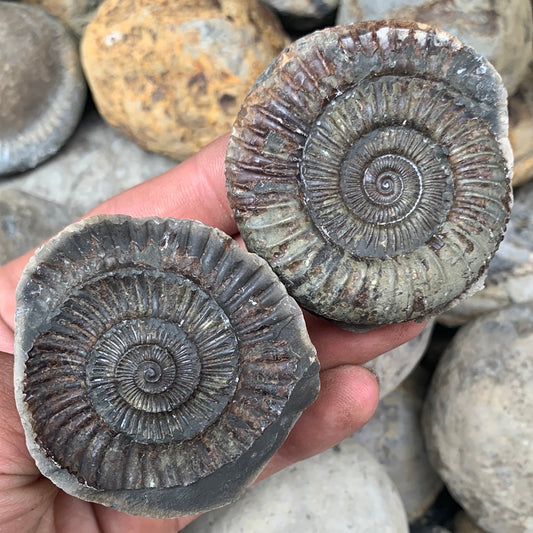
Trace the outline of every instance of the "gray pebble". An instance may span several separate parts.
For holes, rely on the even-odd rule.
[[[39,8],[10,2],[0,2],[0,95],[0,176],[16,173],[34,167],[57,152],[74,131],[83,110],[86,96],[86,87],[79,61],[76,41],[59,21]]]
[[[365,426],[353,435],[354,439],[365,447],[382,465],[398,488],[410,522],[422,516],[433,502],[443,487],[442,481],[431,466],[427,457],[420,421],[423,401],[429,377],[422,368],[417,367],[409,377],[386,397],[381,399],[375,414]]]
[[[480,527],[491,533],[524,533],[533,531],[533,387],[533,306],[517,305],[475,320],[460,329],[443,355],[433,377],[424,408],[423,425],[430,460],[443,479],[450,492]]]
[[[0,181],[0,196],[5,188],[14,188],[35,194],[64,206],[77,218],[103,201],[117,194],[175,166],[176,162],[166,157],[147,152],[131,141],[125,138],[102,120],[95,110],[91,109],[84,118],[71,140],[57,156],[33,170],[26,172],[15,179]]]
[[[62,206],[31,194],[13,189],[0,190],[0,264],[4,264],[35,247],[59,231],[73,220],[74,216]]]

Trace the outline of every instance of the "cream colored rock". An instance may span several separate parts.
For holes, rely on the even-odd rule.
[[[454,533],[486,533],[474,523],[468,515],[464,511],[460,511],[456,516],[454,520]]]
[[[528,72],[518,88],[517,92],[509,98],[509,137],[513,150],[514,158],[513,181],[513,186],[518,186],[530,181],[533,177],[533,63],[531,63]]]
[[[432,319],[425,328],[418,336],[404,344],[388,351],[363,365],[373,371],[379,379],[380,391],[380,398],[384,398],[399,385],[410,373],[423,356],[430,341],[431,335],[435,321]]]
[[[472,47],[491,62],[501,74],[509,94],[514,92],[525,75],[530,61],[533,55],[533,25],[531,0],[341,0],[336,21],[338,25],[360,20],[377,20],[386,18],[407,19],[414,20],[436,26],[457,36],[463,42]]]
[[[205,514],[186,527],[183,533],[279,533],[292,532],[319,533],[331,532],[338,533],[408,533],[408,526],[406,516],[397,489],[381,465],[354,439],[348,438],[335,448],[286,469],[252,487],[242,499],[231,505]]]
[[[481,317],[465,326],[456,334],[437,366],[424,407],[423,426],[430,460],[454,497],[479,526],[489,533],[524,533],[533,531],[533,418],[533,305],[518,305]]]
[[[166,0],[107,0],[100,7],[95,17],[88,26],[81,43],[82,64],[98,109],[107,121],[145,148],[182,160],[230,129],[244,97],[260,73],[288,42],[275,15],[256,0],[185,0],[178,2]]]
[[[398,488],[410,523],[422,516],[436,498],[443,486],[442,481],[431,466],[428,460],[421,428],[420,418],[428,377],[423,369],[418,366],[410,376],[386,397],[381,399],[375,414],[366,425],[353,435],[354,439],[365,447],[382,465]]]

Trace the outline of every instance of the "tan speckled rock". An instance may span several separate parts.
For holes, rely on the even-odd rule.
[[[187,157],[218,136],[230,130],[242,100],[260,73],[288,42],[275,15],[256,0],[183,0],[179,2],[168,0],[107,0],[100,7],[93,21],[88,25],[81,44],[82,63],[97,107],[107,121],[145,148],[180,160]]]
[[[23,0],[24,3],[37,6],[57,17],[73,31],[78,37],[82,35],[86,26],[94,16],[97,8],[103,0]]]
[[[510,94],[514,92],[527,71],[528,64],[533,54],[533,20],[530,0],[340,0],[336,22],[340,24],[361,20],[392,18],[408,19],[436,26],[455,35],[464,43],[472,47],[490,61],[500,73]]]
[[[423,410],[423,427],[430,460],[444,481],[452,495],[486,533],[524,533],[533,531],[533,386],[533,305],[517,305],[497,312],[489,314],[471,322],[459,330],[441,359],[433,377]]]

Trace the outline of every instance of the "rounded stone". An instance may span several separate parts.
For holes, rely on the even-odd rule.
[[[337,533],[369,532],[392,533],[408,533],[408,524],[404,509],[396,487],[380,464],[354,439],[348,438],[337,446],[319,455],[296,464],[253,486],[242,499],[234,504],[205,514],[184,529],[184,533],[230,533],[243,532],[266,533],[292,531],[304,531],[308,533],[322,533],[327,530]]]
[[[59,19],[65,24],[79,37],[82,35],[86,26],[94,16],[98,7],[104,0],[22,0],[27,4],[38,6]]]
[[[433,377],[423,410],[423,426],[430,460],[444,481],[452,495],[480,527],[491,533],[522,533],[533,530],[533,467],[532,454],[533,428],[531,415],[533,408],[533,305],[517,305],[476,319],[460,329],[443,355]]]
[[[81,43],[82,63],[97,107],[107,121],[145,148],[181,160],[189,156],[217,137],[230,130],[242,100],[263,69],[288,42],[276,16],[258,1],[220,0],[188,0],[179,2],[159,1],[111,0],[102,4],[95,17],[87,27]]]
[[[69,221],[81,216],[103,201],[117,194],[175,166],[175,162],[169,158],[143,150],[134,142],[125,138],[103,120],[92,106],[84,115],[82,121],[65,147],[54,157],[44,162],[36,168],[17,175],[16,179],[8,179],[0,180],[0,197],[10,189],[16,189],[62,206],[62,210],[73,216]],[[66,225],[62,218],[62,225],[60,229]]]
[[[365,447],[379,462],[386,470],[398,489],[406,510],[409,523],[422,516],[436,498],[443,485],[442,481],[431,466],[427,457],[420,419],[428,378],[426,372],[421,368],[416,368],[413,373],[385,398],[381,399],[374,415],[366,425],[353,435],[354,439]]]
[[[509,99],[509,138],[513,149],[514,157],[513,180],[513,186],[518,186],[530,181],[533,177],[533,63],[531,63],[529,69],[517,90]]]
[[[75,40],[59,21],[39,8],[10,2],[0,2],[0,101],[0,176],[19,172],[34,167],[57,152],[72,134],[82,113],[86,96],[86,86],[81,69]]]
[[[435,321],[432,319],[421,333],[413,339],[371,360],[363,365],[374,373],[379,380],[380,398],[384,398],[401,384],[416,366],[424,354],[429,344]]]
[[[0,191],[0,265],[18,257],[32,248],[41,244],[44,240],[49,238],[75,219],[74,215],[64,206],[29,193],[10,188]]]
[[[509,94],[514,92],[527,71],[528,65],[533,56],[533,25],[531,0],[387,0],[340,0],[336,24],[346,24],[354,21],[389,19],[412,20],[436,26],[458,37],[461,41],[470,46],[491,62],[501,75]]]
[[[516,304],[533,303],[533,183],[527,183],[515,191],[513,208],[504,238],[489,267],[484,288],[470,298],[461,302],[456,306],[437,317],[439,322],[449,326],[461,325],[481,315]]]

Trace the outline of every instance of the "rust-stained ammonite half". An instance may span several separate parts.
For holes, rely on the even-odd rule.
[[[229,199],[246,246],[267,260],[295,298],[308,309],[351,329],[424,318],[436,314],[481,286],[487,266],[503,236],[511,202],[510,183],[512,156],[507,136],[506,93],[498,74],[486,60],[451,36],[439,30],[411,22],[380,21],[328,28],[300,39],[287,48],[260,77],[245,100],[234,126],[227,151],[226,170]]]
[[[134,514],[165,518],[190,514],[226,504],[239,496],[281,444],[303,409],[312,402],[318,391],[318,365],[316,353],[308,337],[300,309],[264,261],[242,250],[231,238],[198,222],[118,216],[92,218],[69,227],[38,251],[25,270],[17,292],[15,374],[16,399],[26,435],[28,448],[42,473],[69,494]]]

